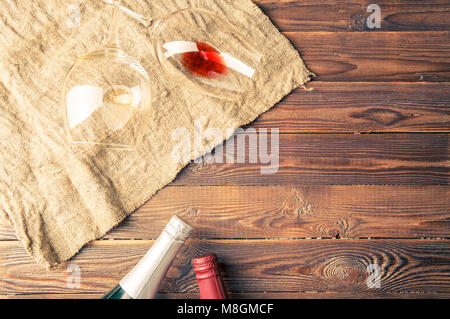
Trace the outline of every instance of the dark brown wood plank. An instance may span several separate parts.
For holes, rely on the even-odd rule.
[[[254,0],[258,5],[272,20],[281,30],[286,31],[406,31],[448,31],[450,27],[450,4],[448,0],[434,0],[430,1],[416,0],[387,0],[376,2],[381,8],[381,29],[370,29],[367,25],[367,19],[371,13],[367,12],[367,7],[375,2],[367,0],[336,1],[332,0],[306,0],[302,1],[292,0]]]
[[[177,214],[194,226],[196,237],[205,239],[256,238],[375,238],[450,238],[450,186],[291,186],[208,186],[168,187],[160,191],[153,198],[104,238],[109,239],[155,239],[173,214]],[[15,240],[15,235],[10,225],[0,224],[0,240]]]
[[[205,239],[256,238],[378,238],[450,238],[450,186],[286,186],[218,186],[168,187],[160,191],[147,203],[104,238],[109,239],[155,239],[173,214],[179,215],[194,226],[196,237]],[[16,239],[13,230],[7,224],[0,225],[0,240]]]
[[[306,91],[300,88],[288,96],[272,110],[262,115],[251,127],[264,128],[278,128],[283,133],[351,133],[374,132],[450,132],[450,83],[412,83],[402,82],[378,83],[356,82],[352,83],[342,82],[326,82],[314,81],[307,85],[313,91]]]
[[[319,76],[315,80],[328,81],[377,81],[436,82],[450,81],[450,32],[374,32],[369,35],[365,32],[286,32],[285,34],[300,52],[310,70]]]
[[[329,134],[280,134],[279,139],[279,165],[273,164],[276,174],[262,174],[261,170],[270,166],[259,161],[253,164],[248,161],[239,165],[235,155],[234,163],[214,164],[192,164],[182,171],[173,185],[306,185],[350,185],[354,184],[377,185],[447,185],[449,180],[449,136],[445,134]],[[247,150],[258,153],[258,146],[247,143]]]
[[[206,239],[217,238],[321,238],[326,237],[351,238],[362,237],[417,238],[429,237],[450,238],[450,186],[308,186],[304,187],[286,186],[251,187],[241,186],[220,186],[218,187],[169,187],[163,190],[139,210],[130,216],[125,222],[106,237],[119,239],[136,238],[150,239],[157,237],[171,215],[177,214],[193,225],[197,237]]]
[[[208,252],[216,252],[222,264],[226,289],[231,292],[262,292],[266,291],[301,292],[334,292],[353,293],[361,295],[375,291],[379,293],[450,293],[450,240],[246,240],[230,240],[208,241],[191,240],[179,255],[174,265],[169,271],[161,289],[162,292],[197,292],[195,276],[191,268],[190,262],[193,257]],[[58,270],[48,272],[35,263],[16,242],[0,242],[0,262],[2,266],[0,280],[0,294],[103,293],[114,286],[138,261],[153,243],[149,241],[94,241],[72,260],[59,266]],[[367,287],[368,274],[366,270],[370,264],[378,265],[381,276],[381,285],[379,289]],[[80,288],[68,288],[67,281],[70,275],[67,271],[68,264],[79,265],[81,273]]]

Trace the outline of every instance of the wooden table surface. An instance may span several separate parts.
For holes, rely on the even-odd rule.
[[[255,122],[251,127],[280,129],[280,168],[276,175],[260,175],[260,164],[192,164],[173,182],[103,239],[92,242],[77,256],[49,273],[31,260],[19,245],[13,232],[7,225],[0,225],[0,298],[98,298],[115,285],[141,258],[173,214],[178,214],[194,225],[197,231],[178,257],[162,287],[160,298],[197,298],[197,284],[189,262],[193,256],[208,252],[216,252],[222,264],[225,284],[232,297],[265,298],[397,298],[450,297],[450,193],[449,185],[450,71],[450,1],[379,0],[382,18],[380,29],[369,29],[366,23],[368,6],[373,0],[257,0],[258,4],[300,51],[309,68],[319,76],[307,86],[313,91],[299,89]],[[375,282],[367,267],[380,271],[380,286],[366,285]],[[80,285],[72,281],[74,269],[81,271]]]

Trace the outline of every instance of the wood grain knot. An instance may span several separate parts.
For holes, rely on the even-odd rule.
[[[391,126],[399,122],[408,118],[401,113],[390,109],[384,108],[371,108],[359,113],[353,113],[350,117],[357,119],[364,119],[377,124],[381,126]]]
[[[340,290],[344,290],[348,291],[350,288],[353,289],[356,287],[360,287],[364,289],[367,276],[366,268],[365,264],[361,261],[353,257],[347,256],[342,256],[330,259],[324,266],[322,270],[322,274],[323,278],[327,280],[329,287]]]
[[[356,13],[353,13],[351,16],[351,22],[350,26],[349,24],[347,29],[350,31],[362,31],[366,29],[366,16],[359,12]]]
[[[304,200],[296,189],[291,189],[291,190],[283,201],[282,204],[282,212],[283,216],[291,216],[295,218],[298,218],[305,215],[313,215],[314,211],[315,204],[311,202]]]

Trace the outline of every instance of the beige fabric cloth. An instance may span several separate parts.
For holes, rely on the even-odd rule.
[[[36,0],[1,0],[0,17],[0,215],[11,223],[21,244],[37,262],[49,268],[72,257],[89,241],[100,238],[172,180],[187,163],[178,164],[171,160],[171,151],[177,141],[171,141],[171,133],[178,127],[194,130],[194,120],[201,119],[205,128],[234,129],[251,122],[274,105],[286,94],[309,81],[311,74],[306,68],[299,55],[286,38],[282,36],[258,7],[249,0],[148,0],[124,1],[124,4],[147,16],[162,17],[176,10],[189,7],[203,7],[221,15],[250,36],[264,55],[263,64],[257,71],[255,87],[238,102],[226,102],[213,98],[202,97],[188,108],[179,89],[162,81],[164,74],[152,53],[146,30],[131,20],[125,19],[121,30],[123,46],[131,56],[137,57],[149,74],[155,89],[153,100],[153,116],[140,149],[132,152],[98,150],[81,156],[67,143],[64,129],[63,110],[60,97],[64,76],[76,58],[99,47],[105,40],[110,18],[110,8],[99,0]],[[215,145],[204,145],[204,149],[192,155],[194,159],[212,150]]]

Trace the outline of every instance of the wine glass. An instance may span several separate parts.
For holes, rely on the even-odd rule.
[[[149,31],[152,39],[154,50],[159,61],[169,78],[185,88],[188,93],[192,91],[222,99],[233,100],[242,96],[250,87],[261,58],[259,52],[251,45],[249,40],[244,38],[239,31],[226,20],[211,12],[200,8],[190,8],[177,11],[155,22]]]
[[[198,8],[189,8],[176,11],[160,19],[154,20],[141,15],[120,4],[116,4],[120,10],[140,23],[147,29],[155,55],[169,79],[178,84],[188,92],[195,92],[223,99],[234,100],[243,96],[248,89],[252,86],[254,77],[261,61],[261,54],[252,43],[251,39],[244,37],[242,33],[228,21],[206,9]],[[106,3],[113,4],[114,0],[102,0]]]
[[[134,59],[130,57],[120,48],[119,35],[119,29],[122,12],[119,8],[120,1],[114,1],[113,9],[108,40],[103,47],[78,59],[68,72],[64,81],[63,98],[65,106],[65,126],[70,141],[80,146],[91,146],[96,145],[107,148],[126,150],[134,149],[141,142],[150,115],[151,93],[150,80],[144,68]]]

